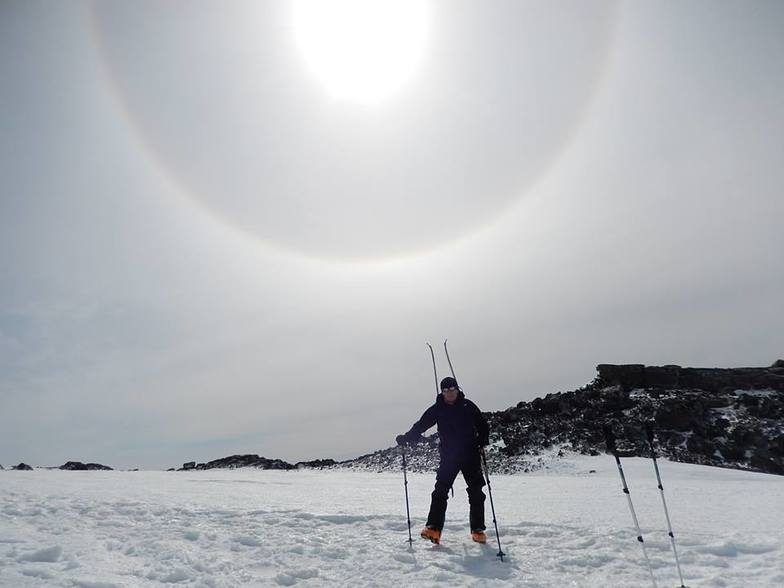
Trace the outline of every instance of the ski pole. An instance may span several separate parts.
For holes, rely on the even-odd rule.
[[[652,424],[649,421],[645,426],[647,438],[650,445],[651,453],[661,497],[668,528],[668,532],[671,542],[673,552],[681,584],[679,588],[686,588],[683,579],[682,573],[676,548],[674,535],[667,506],[662,483],[658,466],[654,440],[654,432]]]
[[[604,425],[604,433],[606,441],[607,450],[614,456],[621,479],[624,493],[627,498],[628,504],[637,533],[637,539],[641,546],[651,579],[654,588],[657,588],[657,586],[650,561],[648,557],[644,542],[638,521],[632,502],[630,494],[621,463],[616,449],[614,433],[609,425]]]
[[[406,509],[407,517],[408,533],[409,537],[408,539],[409,547],[411,547],[413,540],[411,534],[411,527],[410,512],[408,490],[407,486],[408,486],[406,467],[406,459],[405,448],[401,445],[402,460],[404,477],[404,486],[406,501]]]
[[[484,467],[488,490],[488,494],[490,499],[491,509],[499,550],[497,555],[503,563],[503,559],[506,554],[502,551],[496,515],[495,513],[490,480],[489,475],[489,470],[487,464],[484,448],[481,448],[481,454]]]

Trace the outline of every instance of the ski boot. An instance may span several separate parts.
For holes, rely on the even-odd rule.
[[[430,527],[426,527],[420,533],[421,537],[429,540],[435,544],[440,544],[441,531]]]
[[[477,529],[471,531],[471,537],[473,541],[482,544],[487,544],[487,538],[486,534],[484,530]]]

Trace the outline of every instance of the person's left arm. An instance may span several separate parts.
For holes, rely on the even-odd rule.
[[[480,448],[489,445],[489,426],[485,417],[478,407],[471,401],[471,405],[473,413],[474,425],[477,436],[477,442]]]

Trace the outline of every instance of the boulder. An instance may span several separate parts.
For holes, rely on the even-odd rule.
[[[623,365],[601,364],[596,367],[600,383],[605,386],[619,385],[626,390],[628,390],[645,387],[645,366],[641,364],[627,364]]]
[[[618,386],[614,386],[603,390],[600,394],[600,400],[603,412],[610,412],[621,411],[634,405],[634,402],[631,400],[627,390]]]
[[[692,422],[692,413],[688,405],[683,402],[678,402],[659,407],[655,415],[656,428],[680,431],[690,431]]]

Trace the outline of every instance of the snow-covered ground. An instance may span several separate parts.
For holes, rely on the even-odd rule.
[[[0,586],[59,586],[92,588],[173,585],[200,586],[442,586],[635,587],[651,585],[612,457],[574,456],[535,474],[491,477],[505,561],[498,561],[489,501],[487,507],[491,543],[482,547],[468,538],[466,497],[460,478],[450,503],[442,545],[436,547],[420,539],[408,547],[402,474],[331,471],[66,472],[62,471],[0,472]],[[664,462],[661,469],[687,586],[778,587],[784,585],[784,477]],[[675,587],[678,580],[651,461],[627,458],[623,463],[659,587]],[[430,474],[409,475],[414,538],[424,523],[434,476]]]

